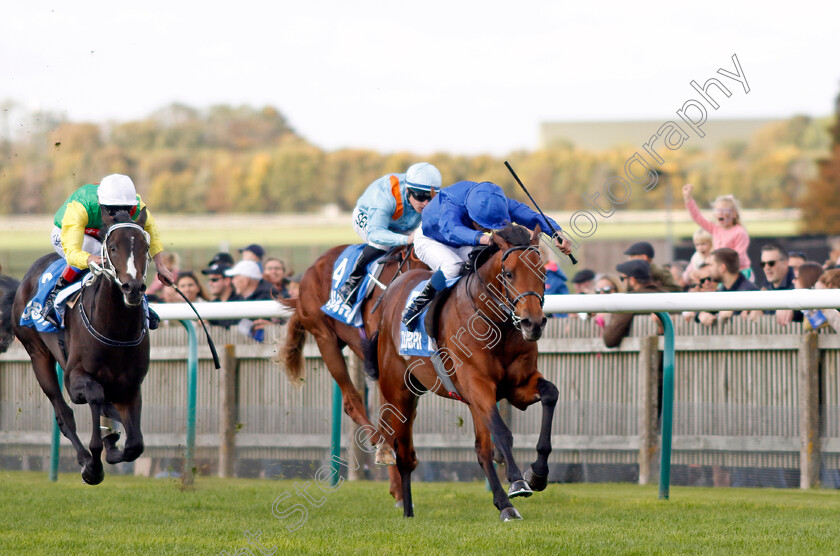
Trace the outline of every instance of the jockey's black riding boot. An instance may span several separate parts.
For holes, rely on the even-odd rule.
[[[436,296],[438,292],[446,287],[446,281],[442,271],[437,271],[431,278],[424,288],[420,293],[404,311],[402,315],[402,321],[408,330],[413,332],[419,324],[419,316],[432,299]]]
[[[386,252],[370,245],[366,245],[363,249],[352,270],[346,282],[338,291],[339,298],[346,304],[351,306],[355,304],[358,294],[358,287],[364,276],[368,264],[376,258]]]
[[[154,330],[159,328],[160,322],[160,318],[158,314],[150,307],[148,307],[149,318],[149,322],[148,324],[149,330]]]
[[[56,282],[53,289],[48,296],[41,310],[41,314],[44,319],[58,328],[59,327],[58,318],[54,310],[55,301],[59,291],[69,285],[70,281],[67,280],[61,275]]]

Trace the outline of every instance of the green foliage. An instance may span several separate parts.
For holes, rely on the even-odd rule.
[[[26,139],[1,144],[5,155],[0,162],[0,213],[52,212],[78,185],[97,181],[110,172],[131,174],[143,198],[158,212],[220,213],[227,212],[317,212],[330,203],[351,211],[362,191],[375,179],[390,172],[404,172],[410,164],[425,159],[439,167],[446,185],[462,180],[495,181],[513,198],[526,201],[502,163],[508,159],[544,210],[576,210],[586,207],[583,195],[603,194],[604,184],[614,176],[623,176],[625,161],[642,147],[630,145],[596,153],[562,143],[534,152],[518,151],[503,157],[488,155],[465,156],[442,153],[419,157],[409,152],[382,153],[354,148],[327,152],[298,136],[277,108],[218,105],[202,111],[182,104],[171,104],[141,120],[104,125],[68,122],[53,114],[37,114],[28,125]],[[749,208],[788,208],[800,202],[807,182],[815,173],[814,159],[824,153],[829,141],[823,121],[798,116],[758,131],[748,142],[730,143],[711,153],[685,147],[665,153],[666,163],[661,169],[672,174],[671,188],[688,181],[695,183],[697,200],[703,205],[719,194],[734,193]],[[622,208],[639,209],[662,209],[667,199],[664,185],[644,194],[634,193]]]

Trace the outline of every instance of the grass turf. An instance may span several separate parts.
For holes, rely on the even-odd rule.
[[[44,473],[0,472],[0,551],[5,554],[221,554],[262,554],[259,548],[249,544],[245,534],[258,532],[266,554],[275,546],[278,554],[479,554],[511,552],[516,554],[671,553],[835,553],[840,551],[840,491],[672,488],[670,501],[658,501],[656,487],[621,484],[551,484],[545,492],[514,501],[525,520],[502,524],[483,483],[416,483],[414,489],[416,518],[406,521],[395,508],[384,483],[343,483],[335,492],[324,494],[313,483],[307,490],[320,505],[316,507],[295,495],[294,481],[200,478],[192,489],[181,491],[179,481],[107,475],[102,486],[84,486],[78,474],[60,476],[58,483],[49,483]],[[278,504],[279,512],[301,502],[309,514],[297,530],[285,528],[301,517],[299,513],[283,520],[272,515],[272,502],[286,492],[291,495]]]

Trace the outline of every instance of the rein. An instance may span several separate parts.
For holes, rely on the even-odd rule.
[[[520,329],[521,325],[521,318],[515,314],[516,305],[523,299],[532,295],[538,297],[541,307],[544,305],[544,296],[535,291],[528,291],[519,294],[511,300],[509,293],[510,289],[508,283],[504,276],[500,276],[500,280],[502,284],[504,300],[500,299],[492,290],[488,288],[488,283],[482,280],[477,267],[467,278],[465,286],[470,301],[475,312],[479,312],[475,300],[475,296],[469,294],[469,281],[472,276],[475,276],[479,283],[481,288],[487,293],[490,299],[501,311],[509,316],[512,323],[516,329]],[[525,246],[515,246],[505,251],[501,256],[502,270],[504,272],[504,262],[508,256],[515,251],[522,250],[529,250],[532,246],[529,245]],[[501,324],[493,321],[496,324]]]

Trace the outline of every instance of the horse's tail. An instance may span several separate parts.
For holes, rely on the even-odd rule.
[[[303,349],[305,338],[305,329],[301,321],[300,315],[297,309],[297,299],[284,299],[279,302],[287,307],[295,310],[288,323],[286,341],[279,354],[279,362],[285,366],[285,371],[290,382],[301,387],[304,381]]]
[[[378,340],[379,332],[377,331],[370,340],[366,339],[362,341],[362,348],[364,356],[364,371],[372,380],[379,380],[378,353]]]

